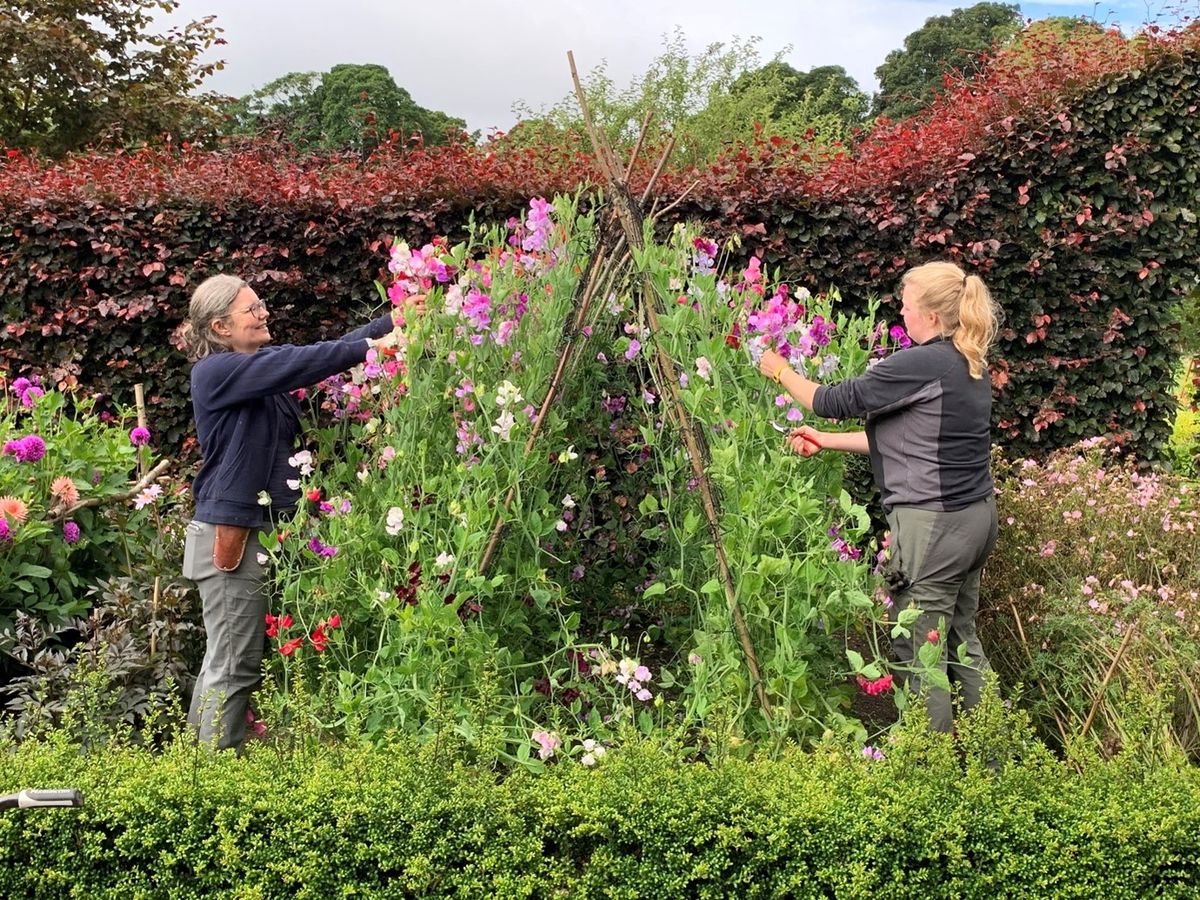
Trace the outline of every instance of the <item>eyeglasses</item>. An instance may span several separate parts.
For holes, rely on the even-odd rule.
[[[242,313],[248,313],[257,318],[267,313],[267,306],[261,299],[240,310],[234,310],[227,314],[230,316]]]

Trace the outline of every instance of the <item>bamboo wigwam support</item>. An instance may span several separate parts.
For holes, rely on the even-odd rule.
[[[663,346],[657,311],[657,294],[648,274],[642,273],[641,306],[655,341],[655,361],[668,401],[667,406],[683,439],[698,487],[717,563],[719,577],[762,713],[769,719],[772,713],[749,632],[737,601],[735,588],[723,542],[714,490],[705,467],[705,457],[690,417],[679,394],[679,380],[675,365]],[[627,183],[633,160],[622,176],[615,154],[603,133],[595,126],[578,74],[573,55],[568,51],[568,60],[575,90],[598,163],[604,176],[628,246],[633,250],[643,247],[643,204],[650,198],[653,181],[648,186],[640,202],[634,198]],[[654,176],[661,172],[666,157],[665,153]]]

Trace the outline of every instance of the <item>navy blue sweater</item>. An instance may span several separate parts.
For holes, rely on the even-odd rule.
[[[818,387],[812,400],[815,414],[828,418],[864,417],[872,468],[885,510],[898,505],[955,511],[994,493],[990,469],[990,427],[992,396],[990,378],[971,379],[967,361],[950,340],[937,337],[884,358],[860,376],[832,385]]]
[[[295,470],[279,471],[293,451],[293,441],[299,429],[300,405],[289,392],[310,385],[364,361],[369,348],[368,339],[382,337],[393,328],[390,313],[336,340],[304,346],[265,346],[252,353],[228,351],[212,354],[197,361],[191,372],[192,405],[203,461],[193,484],[197,520],[209,523],[257,527],[296,506],[300,491],[286,488],[286,479],[300,477]],[[261,491],[270,491],[271,507],[258,503]]]

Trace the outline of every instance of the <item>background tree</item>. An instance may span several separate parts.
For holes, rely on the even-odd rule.
[[[874,115],[897,119],[909,116],[924,108],[942,84],[943,75],[950,69],[957,69],[969,75],[979,71],[979,57],[996,46],[1010,43],[1023,26],[1019,5],[983,2],[970,7],[954,9],[949,15],[930,17],[922,27],[905,38],[904,47],[890,52],[875,73],[881,86],[872,109]]]
[[[760,68],[741,76],[732,86],[732,93],[739,94],[765,86],[773,99],[769,122],[782,124],[787,123],[812,127],[830,122],[835,123],[844,131],[863,124],[869,105],[869,98],[841,65],[818,66],[805,73],[780,60],[773,60]]]
[[[177,0],[0,0],[0,141],[9,146],[40,151],[55,156],[91,145],[152,141],[162,135],[189,136],[196,128],[216,122],[215,95],[194,93],[212,72],[224,66],[221,62],[202,63],[199,58],[212,47],[224,43],[211,15],[160,34],[151,33],[155,12],[170,13],[179,7]]]
[[[868,101],[841,66],[827,66],[803,74],[779,59],[786,49],[764,64],[758,50],[759,38],[711,44],[698,54],[690,54],[681,28],[664,39],[664,50],[644,74],[624,89],[618,89],[601,63],[582,79],[592,116],[618,147],[633,142],[647,112],[653,112],[650,136],[652,143],[671,133],[676,137],[675,164],[697,164],[712,160],[726,147],[751,140],[757,132],[799,139],[811,131],[819,142],[845,138],[850,126],[860,122]],[[513,108],[522,121],[506,139],[522,142],[559,143],[588,148],[578,103],[572,92],[555,106],[536,112],[519,102]]]
[[[233,132],[255,134],[272,133],[287,140],[302,150],[350,149],[368,153],[395,132],[403,141],[418,133],[428,145],[445,143],[448,133],[465,132],[465,121],[418,105],[404,88],[399,87],[384,66],[372,64],[339,64],[326,73],[289,73],[234,103],[229,109]]]

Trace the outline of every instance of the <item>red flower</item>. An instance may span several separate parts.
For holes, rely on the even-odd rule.
[[[310,635],[310,640],[314,648],[318,652],[322,652],[327,648],[328,636],[325,631],[325,624],[321,622]]]
[[[726,345],[733,349],[740,349],[740,340],[737,334],[733,333],[725,335],[725,341]]]
[[[864,692],[870,696],[876,696],[892,689],[893,685],[893,675],[887,674],[875,680],[870,680],[861,675],[857,676],[857,682]]]
[[[279,648],[279,653],[284,656],[291,656],[304,642],[304,637],[299,637],[288,641]]]
[[[312,502],[319,502],[322,498],[322,491],[318,488],[314,488],[307,492],[307,499]]]
[[[339,614],[335,613],[328,619],[328,627],[332,629],[336,629],[340,627],[341,622]]]
[[[285,629],[292,626],[293,620],[289,613],[279,617],[275,617],[268,613],[265,616],[265,621],[267,626],[266,633],[268,637],[276,637],[281,629]]]
[[[927,641],[931,643],[936,643],[939,641],[940,637],[939,633],[937,629],[933,629],[928,632],[927,637]]]

